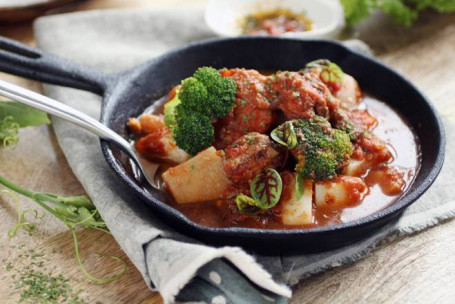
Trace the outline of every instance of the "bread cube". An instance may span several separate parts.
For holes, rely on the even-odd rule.
[[[224,170],[222,158],[214,147],[210,147],[180,165],[170,168],[163,173],[162,177],[168,190],[173,196],[177,203],[181,204],[203,202],[211,201],[222,198],[231,183],[227,175]]]

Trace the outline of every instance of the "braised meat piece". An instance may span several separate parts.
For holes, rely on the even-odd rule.
[[[165,125],[162,115],[144,114],[137,118],[130,118],[128,122],[128,127],[131,132],[137,136],[140,136],[135,145],[137,151],[144,157],[151,161],[166,161],[177,164],[188,160],[191,156],[176,145],[171,132]]]
[[[265,94],[265,84],[267,77],[254,70],[239,69],[221,70],[222,76],[232,78],[236,83],[238,88],[235,101],[235,106],[229,115],[219,120],[215,124],[215,141],[214,146],[218,149],[222,149],[231,144],[241,136],[250,132],[266,133],[274,122],[275,118]]]
[[[345,131],[350,134],[355,131],[355,125],[351,122],[343,105],[333,94],[334,89],[323,82],[320,78],[320,70],[315,68],[313,69],[305,69],[298,72],[278,72],[268,77],[267,88],[267,95],[272,109],[278,109],[282,110],[287,119],[311,119],[316,115],[326,118],[335,128]],[[334,93],[340,93],[339,89]],[[355,102],[359,101],[356,98]]]
[[[288,119],[310,119],[316,114],[325,118],[329,118],[329,112],[328,103],[333,98],[327,86],[320,80],[318,75],[308,70],[298,72],[278,72],[268,77],[267,86],[267,96],[273,108],[280,108]]]
[[[372,130],[378,123],[377,119],[366,110],[353,110],[349,112],[347,112],[347,115],[350,120],[353,124],[355,126],[363,130]]]
[[[382,140],[375,136],[371,134],[365,132],[363,133],[357,133],[356,143],[352,157],[352,158],[356,159],[365,160],[371,163],[373,167],[379,164],[386,163],[392,160],[393,156],[388,148],[386,143]]]
[[[401,193],[406,186],[406,182],[404,177],[405,171],[400,170],[396,168],[389,166],[383,166],[379,168],[372,171],[366,176],[365,181],[371,186],[377,184],[380,186],[384,194],[389,195],[397,195]]]
[[[277,168],[281,162],[280,154],[272,140],[266,135],[253,132],[255,133],[249,133],[241,137],[233,144],[224,150],[224,154],[223,159],[224,169],[231,181],[239,184],[248,183],[263,170],[269,168]]]

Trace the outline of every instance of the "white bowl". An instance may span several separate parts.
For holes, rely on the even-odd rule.
[[[220,36],[229,37],[242,35],[241,23],[248,14],[262,10],[269,10],[277,8],[285,8],[297,13],[305,12],[306,16],[313,21],[313,29],[309,31],[297,32],[289,32],[282,35],[282,37],[303,38],[309,38],[322,37],[326,38],[333,37],[339,32],[344,25],[344,21],[343,10],[338,0],[210,0],[205,11],[205,18],[206,22],[211,29]]]

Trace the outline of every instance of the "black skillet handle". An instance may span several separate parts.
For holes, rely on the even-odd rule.
[[[80,66],[67,60],[63,59],[34,48],[29,47],[13,40],[0,36],[0,71],[19,76],[43,82],[70,87],[92,92],[97,94],[102,95],[113,78],[91,69],[91,68]]]

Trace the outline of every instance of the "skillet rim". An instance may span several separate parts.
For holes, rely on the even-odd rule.
[[[101,140],[101,147],[105,158],[109,165],[129,188],[132,188],[141,199],[152,208],[156,208],[179,221],[188,227],[201,232],[227,236],[234,234],[239,237],[258,236],[294,236],[315,235],[359,228],[371,224],[384,222],[398,215],[424,194],[435,181],[441,170],[444,162],[446,141],[445,130],[441,119],[435,107],[422,91],[407,78],[400,73],[390,68],[376,58],[363,55],[348,48],[339,42],[326,39],[312,39],[304,40],[287,38],[269,37],[246,36],[231,38],[215,38],[194,42],[168,52],[155,58],[145,62],[121,75],[117,80],[109,85],[104,97],[100,120],[104,124],[108,126],[109,117],[114,114],[109,111],[110,103],[115,102],[115,98],[111,99],[113,88],[120,84],[126,80],[132,79],[147,67],[156,63],[184,52],[190,49],[231,41],[257,40],[291,41],[297,43],[322,43],[340,49],[352,56],[357,56],[364,60],[370,61],[397,77],[418,94],[429,109],[429,113],[436,123],[435,131],[438,135],[439,146],[436,155],[435,162],[416,188],[406,193],[395,202],[385,208],[367,216],[341,224],[319,227],[292,229],[267,229],[240,227],[207,227],[192,221],[181,212],[155,197],[150,193],[141,188],[124,170],[118,163],[108,142]],[[373,231],[380,229],[383,225],[372,228]]]

